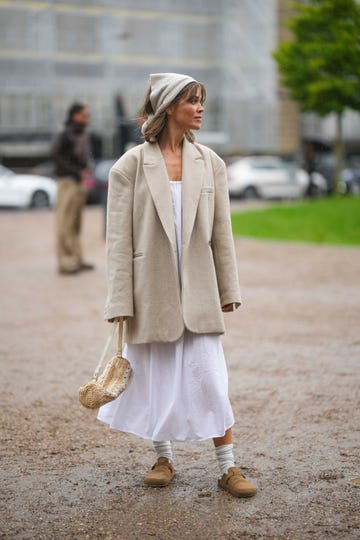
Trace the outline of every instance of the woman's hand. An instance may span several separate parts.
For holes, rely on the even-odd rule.
[[[222,311],[225,312],[229,312],[234,311],[234,305],[235,304],[232,303],[222,306]]]

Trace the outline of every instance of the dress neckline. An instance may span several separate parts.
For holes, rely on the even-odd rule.
[[[175,184],[181,184],[182,182],[181,178],[180,180],[169,180],[170,183]]]

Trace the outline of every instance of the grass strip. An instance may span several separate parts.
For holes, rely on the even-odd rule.
[[[301,202],[274,205],[264,209],[243,211],[232,213],[232,223],[234,235],[238,235],[258,238],[317,243],[353,245],[360,245],[360,196],[332,197]]]

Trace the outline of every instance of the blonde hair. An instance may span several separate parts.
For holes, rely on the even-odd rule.
[[[147,142],[153,142],[158,139],[167,123],[167,115],[166,110],[155,116],[148,127],[145,129],[144,137]],[[185,86],[168,106],[169,107],[176,105],[182,98],[188,99],[187,98],[195,97],[199,88],[201,92],[201,103],[203,104],[206,98],[206,91],[204,85],[201,83],[194,81]],[[145,121],[150,115],[154,115],[154,111],[150,99],[151,89],[149,86],[144,103],[139,112],[139,119]],[[186,130],[185,136],[189,142],[195,142],[195,136],[191,130]]]

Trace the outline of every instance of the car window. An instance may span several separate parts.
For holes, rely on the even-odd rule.
[[[251,165],[252,168],[256,170],[281,170],[285,168],[283,164],[279,162],[267,162],[263,161],[265,162],[253,162]]]
[[[14,173],[9,169],[1,165],[0,166],[0,176],[12,176]]]

